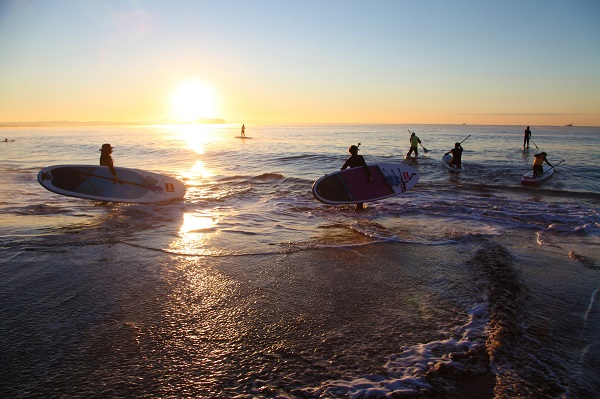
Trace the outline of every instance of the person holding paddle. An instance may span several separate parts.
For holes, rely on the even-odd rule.
[[[114,178],[113,183],[117,183],[122,184],[119,179],[116,171],[114,167],[112,156],[111,156],[113,148],[110,144],[107,143],[102,145],[101,151],[100,162],[99,160],[101,166],[108,166],[110,171]]]
[[[543,173],[543,164],[544,162],[550,166],[551,168],[555,168],[549,162],[546,157],[548,153],[544,152],[539,153],[534,155],[533,171],[533,175],[536,176],[541,176]]]
[[[529,143],[531,136],[532,132],[531,134],[530,126],[526,126],[528,127],[524,130],[524,136],[523,149],[525,150],[526,148],[529,149]]]
[[[460,142],[455,142],[455,147],[443,155],[453,154],[452,155],[452,159],[449,163],[450,165],[456,167],[454,168],[460,169],[461,167],[461,160],[463,149]]]
[[[411,132],[410,141],[411,146],[410,147],[409,151],[406,155],[406,157],[410,157],[414,151],[415,157],[418,157],[418,145],[420,144],[422,145],[421,141],[418,137],[414,132]]]

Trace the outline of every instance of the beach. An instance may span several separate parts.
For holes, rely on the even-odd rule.
[[[599,128],[532,127],[534,142],[555,162],[565,159],[552,178],[539,187],[522,187],[518,179],[530,169],[535,148],[523,152],[521,126],[398,125],[245,126],[249,140],[235,140],[239,125],[148,126],[20,128],[2,133],[16,142],[2,144],[0,167],[11,189],[0,194],[1,227],[0,344],[3,356],[0,386],[7,397],[147,397],[290,398],[436,397],[453,398],[591,398],[600,394],[600,315],[597,308],[600,285],[600,180],[596,174],[600,139]],[[113,144],[115,164],[168,174],[185,182],[188,191],[184,200],[154,205],[108,204],[57,195],[45,190],[35,181],[38,170],[52,164],[97,164],[101,144]],[[428,151],[412,165],[419,171],[419,184],[403,195],[368,204],[364,212],[356,212],[352,205],[332,206],[318,202],[310,192],[313,181],[342,167],[349,145],[358,143],[368,163],[400,162],[408,149],[408,129],[417,132]],[[465,137],[462,174],[452,174],[441,165],[441,156]],[[564,149],[564,138],[578,137],[577,143]]]

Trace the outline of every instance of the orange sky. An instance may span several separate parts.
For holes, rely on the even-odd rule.
[[[600,28],[594,16],[600,15],[600,6],[592,2],[566,2],[552,5],[542,1],[480,4],[475,10],[470,2],[423,4],[419,1],[381,2],[376,8],[367,2],[319,1],[259,3],[238,1],[224,2],[184,1],[166,2],[140,0],[114,3],[70,1],[53,2],[7,0],[0,7],[0,122],[69,120],[88,121],[183,122],[200,118],[220,118],[232,123],[446,123],[538,125],[600,125]]]

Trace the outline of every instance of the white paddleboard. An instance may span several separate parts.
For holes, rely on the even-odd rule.
[[[543,167],[543,173],[539,176],[533,176],[533,170],[524,175],[521,179],[521,183],[524,185],[536,185],[549,178],[553,175],[555,169],[545,165]]]
[[[252,139],[252,137],[244,136],[235,136],[235,138],[244,139]]]
[[[37,174],[38,182],[49,191],[62,195],[99,201],[133,203],[154,203],[184,198],[187,189],[184,184],[178,180],[161,174],[135,169],[119,167],[115,168],[121,184],[115,182],[108,166],[84,165],[56,165],[44,168]]]
[[[449,154],[448,155],[444,155],[442,158],[442,164],[451,171],[454,172],[459,173],[465,171],[464,166],[463,168],[462,163],[460,168],[455,167],[455,166],[450,164],[451,159],[452,161],[452,156],[453,155]]]

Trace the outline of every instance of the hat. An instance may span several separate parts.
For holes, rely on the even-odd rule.
[[[101,149],[99,150],[102,151],[106,151],[111,150],[115,147],[112,147],[110,144],[106,143],[104,144],[103,144]]]

